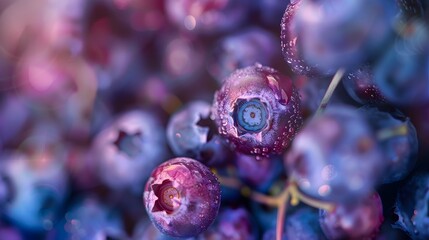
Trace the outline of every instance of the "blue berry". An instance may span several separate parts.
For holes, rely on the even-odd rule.
[[[406,177],[414,167],[417,160],[418,143],[416,130],[410,119],[398,110],[397,109],[393,109],[370,106],[365,106],[358,110],[366,116],[374,131],[378,133],[380,144],[383,150],[388,166],[388,170],[384,177],[383,182],[388,183],[398,181]]]
[[[297,74],[300,75],[314,76],[321,75],[326,75],[331,73],[331,71],[326,71],[325,74],[322,74],[317,67],[319,65],[309,63],[305,60],[301,49],[298,48],[298,42],[302,40],[298,35],[298,29],[295,28],[294,20],[296,16],[296,12],[301,8],[302,4],[302,0],[296,0],[289,3],[284,13],[283,17],[281,21],[281,49],[285,60],[289,65],[292,71]]]
[[[426,173],[422,174],[417,174],[402,187],[398,193],[395,208],[395,213],[398,217],[398,220],[394,226],[403,230],[413,239],[419,240],[428,239],[429,237],[429,227],[428,229],[429,218],[428,214],[429,208],[428,201],[429,203],[429,175]]]
[[[278,157],[265,158],[261,158],[258,160],[253,155],[236,154],[235,161],[235,165],[238,172],[238,176],[251,186],[261,191],[265,192],[272,185],[275,180],[277,180],[284,170],[282,163]]]
[[[369,65],[365,65],[349,73],[342,82],[346,90],[351,97],[357,102],[363,104],[374,104],[383,105],[387,103],[387,101],[381,92],[379,88],[375,83],[373,71]]]
[[[374,71],[374,78],[382,93],[388,101],[398,105],[409,105],[429,102],[429,71],[427,71],[429,60],[429,50],[427,43],[429,40],[429,30],[425,23],[420,20],[409,22],[407,28],[409,31],[405,33],[399,38],[397,38],[394,44],[376,65]]]
[[[170,119],[167,128],[167,140],[175,155],[180,156],[185,156],[194,158],[210,166],[219,165],[225,162],[229,159],[231,154],[229,148],[223,139],[215,133],[216,129],[214,121],[210,119],[211,109],[211,105],[202,101],[195,101],[189,103],[173,115]]]
[[[286,240],[300,239],[301,240],[311,240],[313,239],[318,240],[322,240],[326,239],[320,227],[319,220],[319,216],[317,210],[306,207],[302,208],[299,208],[289,212],[288,213],[285,220],[284,229],[283,239]],[[270,229],[263,234],[263,240],[275,240],[275,229]]]
[[[97,200],[91,198],[87,198],[79,202],[66,211],[64,222],[59,226],[60,230],[56,233],[55,239],[75,239],[90,240],[99,238],[108,239],[124,239],[126,236],[122,220],[118,212],[107,206],[102,204]]]
[[[208,69],[212,76],[220,83],[230,74],[236,69],[251,66],[257,62],[263,65],[273,65],[279,54],[277,47],[278,47],[277,39],[269,32],[261,28],[254,27],[246,29],[235,34],[231,34],[217,42],[215,47],[212,51],[209,64]]]
[[[189,237],[196,236],[207,229],[210,226],[217,216],[220,204],[220,185],[213,173],[203,164],[195,160],[188,158],[176,158],[165,162],[157,167],[153,172],[146,185],[143,198],[146,210],[151,220],[162,233],[175,237]]]
[[[92,150],[95,157],[95,167],[97,174],[101,181],[109,187],[115,189],[127,189],[140,192],[141,188],[153,169],[160,163],[165,160],[166,154],[166,145],[165,141],[164,130],[157,119],[150,112],[134,110],[126,113],[120,116],[112,122],[102,131],[97,135],[93,143]]]
[[[295,14],[292,25],[297,37],[297,47],[304,58],[310,66],[317,64],[317,68],[323,71],[334,71],[342,67],[356,67],[376,54],[383,48],[393,35],[392,25],[396,11],[396,5],[393,1],[375,0],[357,0],[339,1],[335,0],[315,1],[302,1],[301,5]]]
[[[383,214],[382,203],[380,197],[376,192],[374,194],[364,199],[360,202],[352,204],[338,204],[332,212],[324,210],[320,210],[320,225],[327,238],[331,240],[342,239],[372,239],[377,234],[384,219]]]
[[[291,178],[295,180],[302,191],[313,197],[336,202],[353,202],[365,197],[372,192],[379,182],[382,175],[386,170],[386,163],[380,147],[370,127],[362,116],[354,108],[342,106],[333,106],[320,115],[311,120],[299,133],[294,140],[290,150],[285,157],[285,163]]]
[[[298,130],[302,124],[302,120],[300,108],[300,100],[297,91],[292,82],[288,77],[282,75],[273,69],[256,64],[257,65],[237,70],[233,73],[225,80],[221,90],[216,92],[213,107],[213,115],[221,135],[227,138],[237,150],[245,154],[249,154],[259,156],[268,156],[272,154],[279,154],[283,152],[290,143]]]
[[[236,209],[228,208],[220,211],[219,215],[217,219],[211,228],[200,236],[201,238],[206,239],[220,239],[243,240],[256,240],[258,235],[258,229],[252,220],[251,215],[245,208],[238,208]]]
[[[40,232],[49,230],[53,227],[66,196],[67,190],[67,177],[64,166],[59,157],[59,153],[54,156],[58,159],[54,159],[51,152],[47,151],[38,155],[30,155],[18,152],[2,156],[2,172],[8,193],[6,204],[3,207],[4,216],[22,230],[34,232]]]

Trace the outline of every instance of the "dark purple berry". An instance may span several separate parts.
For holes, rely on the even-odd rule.
[[[251,155],[246,155],[237,153],[235,160],[235,165],[238,172],[238,176],[251,186],[261,191],[266,191],[272,184],[282,173],[284,169],[280,160],[277,156],[269,158],[264,158],[256,159],[256,157]]]
[[[341,1],[335,0],[311,1],[302,1],[301,5],[295,14],[292,25],[296,32],[298,48],[300,52],[306,61],[311,66],[317,64],[317,68],[323,71],[335,71],[340,68],[356,67],[378,53],[386,45],[393,33],[392,25],[396,11],[396,5],[393,1],[375,0],[355,0]]]
[[[338,204],[332,212],[324,210],[320,210],[320,225],[327,238],[331,240],[342,239],[371,239],[375,237],[378,232],[383,221],[384,221],[382,203],[380,197],[376,192],[374,194],[357,203],[349,205],[345,204]]]
[[[429,237],[429,188],[429,175],[425,173],[416,175],[403,186],[398,193],[395,209],[395,212],[398,217],[398,220],[394,226],[405,231],[412,239],[421,240],[428,239]]]
[[[225,80],[221,90],[216,92],[213,108],[213,115],[218,127],[219,133],[230,141],[237,150],[245,154],[250,154],[258,156],[267,156],[271,154],[279,154],[283,152],[290,143],[302,124],[302,119],[300,107],[300,100],[297,91],[290,78],[286,77],[273,69],[256,64],[255,66],[237,70],[233,73]]]
[[[365,197],[372,192],[385,170],[386,162],[374,134],[364,118],[354,109],[350,107],[333,106],[320,115],[312,119],[297,135],[285,159],[286,166],[291,177],[295,180],[302,191],[313,197],[336,202],[353,202]]]
[[[289,65],[292,70],[295,74],[313,76],[322,74],[317,70],[317,64],[309,64],[304,58],[301,51],[298,48],[298,42],[300,39],[297,34],[297,30],[293,22],[297,11],[302,5],[302,0],[292,1],[287,7],[284,13],[283,17],[281,21],[281,49],[285,60]]]
[[[242,240],[256,240],[258,231],[251,218],[251,214],[244,208],[232,209],[228,208],[228,209],[221,210],[217,219],[213,226],[201,236],[199,236],[203,239],[219,239]]]
[[[253,65],[257,62],[263,65],[273,65],[277,59],[279,54],[278,43],[278,39],[269,32],[261,28],[254,28],[256,27],[246,29],[235,34],[230,35],[222,39],[217,43],[215,48],[213,49],[209,64],[208,69],[212,76],[220,83],[237,68],[244,68]]]
[[[421,0],[396,0],[399,7],[400,13],[402,18],[405,18],[403,19],[408,20],[421,17],[422,15],[423,17],[423,10],[421,2]]]
[[[397,39],[392,47],[387,51],[379,62],[375,65],[374,72],[375,81],[382,93],[388,101],[398,105],[411,105],[429,102],[429,73],[428,69],[429,61],[429,49],[428,45],[429,37],[429,30],[427,24],[420,20],[410,22],[407,30]]]
[[[162,233],[175,237],[189,237],[196,236],[207,229],[210,226],[217,216],[220,204],[220,186],[214,174],[203,164],[195,160],[188,158],[176,158],[165,162],[157,167],[153,172],[146,185],[143,198],[146,210],[151,220]]]
[[[382,94],[379,88],[375,83],[373,72],[371,68],[367,65],[364,66],[349,73],[342,81],[345,88],[349,95],[356,101],[362,104],[385,104],[386,100]]]
[[[388,183],[398,181],[406,177],[414,167],[417,160],[418,143],[416,130],[410,119],[398,110],[371,106],[365,106],[358,110],[367,117],[369,123],[376,133],[387,162],[388,171],[384,176],[383,183]]]

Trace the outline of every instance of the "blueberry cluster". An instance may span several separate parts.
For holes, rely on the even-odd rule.
[[[0,240],[73,240],[118,239],[122,240],[221,239],[241,240],[386,239],[429,239],[429,18],[429,0],[70,0],[1,0],[0,5]]]

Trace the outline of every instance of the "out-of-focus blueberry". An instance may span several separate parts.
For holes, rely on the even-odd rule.
[[[376,65],[374,71],[374,77],[376,83],[387,100],[395,104],[407,106],[410,105],[429,102],[429,48],[427,43],[429,40],[429,30],[427,24],[420,20],[409,22],[409,32],[396,39],[394,44]]]
[[[280,48],[278,45],[278,40],[269,32],[263,29],[255,27],[252,27],[230,35],[220,40],[212,51],[211,56],[209,60],[208,69],[212,76],[220,83],[237,68],[244,68],[253,65],[257,62],[266,66],[273,66],[279,57],[279,52]]]
[[[406,232],[412,239],[420,240],[429,239],[429,218],[428,214],[429,208],[429,175],[425,173],[416,175],[403,186],[398,193],[395,209],[395,213],[398,217],[398,220],[394,226]]]
[[[109,187],[113,189],[129,189],[137,193],[143,191],[144,183],[148,178],[152,170],[160,163],[165,161],[166,155],[165,133],[158,119],[151,112],[140,110],[133,110],[125,113],[119,116],[97,135],[92,145],[93,157],[97,174],[101,181]]]
[[[250,1],[242,0],[216,0],[212,1],[200,0],[166,0],[166,12],[169,19],[177,26],[184,30],[206,34],[215,34],[227,31],[232,30],[241,24],[246,19],[250,5]]]
[[[381,177],[386,170],[387,165],[378,142],[371,128],[363,117],[354,108],[343,106],[333,106],[320,115],[310,121],[298,134],[292,144],[291,149],[285,157],[285,163],[290,176],[295,180],[302,191],[313,197],[330,201],[341,202],[353,202],[365,197],[372,192],[379,182]]]
[[[53,233],[53,239],[78,239],[83,240],[106,239],[128,239],[123,228],[123,223],[120,215],[111,207],[107,206],[92,198],[86,198],[73,206],[65,213],[65,218],[58,227],[57,232]]]
[[[322,71],[334,71],[340,68],[356,67],[381,51],[386,44],[393,35],[393,30],[392,25],[397,10],[395,1],[373,0],[350,0],[346,1],[327,0],[323,1],[302,1],[301,5],[297,11],[293,21],[293,29],[297,37],[297,45],[299,50],[303,55],[305,60],[312,65],[317,64],[317,68]]]
[[[415,166],[417,160],[418,144],[416,129],[408,117],[398,110],[393,108],[394,109],[370,106],[364,106],[358,110],[365,115],[369,123],[377,134],[377,137],[379,141],[386,159],[388,167],[388,171],[384,176],[383,183],[389,183],[401,180],[407,176]]]
[[[324,210],[320,210],[320,224],[323,231],[330,240],[341,239],[361,239],[372,238],[377,234],[384,219],[383,214],[382,203],[380,197],[376,192],[373,195],[366,198],[360,202],[349,205],[345,204],[338,204],[332,212]]]

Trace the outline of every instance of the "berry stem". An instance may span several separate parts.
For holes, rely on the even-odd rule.
[[[292,197],[291,202],[292,205],[297,205],[300,201],[312,207],[322,209],[329,211],[331,211],[334,209],[334,205],[330,203],[324,202],[314,199],[311,198],[301,193],[295,183],[290,183],[288,189]]]
[[[326,108],[334,92],[340,81],[345,73],[345,69],[341,68],[335,73],[335,74],[329,85],[327,90],[314,116],[320,115]]]
[[[298,205],[300,201],[310,206],[315,208],[324,209],[328,211],[332,211],[334,209],[334,205],[332,204],[320,201],[307,196],[300,192],[294,180],[289,180],[283,190],[279,195],[275,196],[270,196],[251,190],[251,188],[242,183],[239,179],[232,177],[225,177],[218,175],[216,171],[214,171],[220,183],[225,186],[230,188],[239,189],[243,196],[251,199],[256,202],[272,207],[276,207],[278,209],[276,227],[276,240],[282,240],[283,230],[287,208],[289,203],[293,206]]]
[[[290,195],[288,190],[288,186],[287,185],[285,189],[282,193],[278,199],[278,209],[276,225],[276,240],[282,240],[283,231],[283,227],[284,225],[286,212]]]

